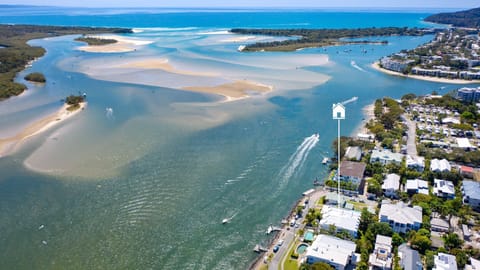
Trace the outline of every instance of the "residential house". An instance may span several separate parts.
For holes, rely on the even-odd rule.
[[[356,237],[360,220],[361,213],[357,211],[339,208],[335,206],[328,205],[324,205],[322,209],[322,218],[319,223],[320,228],[325,230],[329,230],[330,226],[334,225],[337,231],[344,231],[348,232],[351,236]]]
[[[400,165],[403,159],[404,155],[399,153],[394,153],[387,149],[384,149],[380,150],[373,150],[370,159],[370,163],[379,162],[384,165],[391,164],[391,163],[395,164]]]
[[[346,181],[351,182],[357,185],[359,185],[363,180],[366,164],[361,162],[347,161],[342,161],[340,165],[340,180],[342,181]]]
[[[386,222],[392,227],[393,231],[401,233],[405,233],[411,230],[417,230],[421,228],[422,222],[422,208],[419,206],[409,207],[402,202],[399,202],[395,204],[388,200],[383,200],[381,206],[379,214],[379,218],[380,222]]]
[[[438,159],[433,159],[432,161],[431,159],[430,170],[433,172],[444,172],[451,171],[451,166],[449,162],[445,159],[440,160]]]
[[[471,257],[470,258],[470,263],[469,265],[465,265],[465,270],[480,270],[480,261],[475,259]]]
[[[456,140],[458,148],[459,148],[463,149],[467,151],[474,150],[477,148],[471,144],[468,138],[456,138]]]
[[[473,209],[478,210],[476,211],[480,210],[480,183],[475,181],[464,180],[462,184],[462,188],[461,189],[463,197],[463,203],[470,205]]]
[[[349,146],[346,150],[344,157],[349,160],[351,160],[360,161],[360,160],[362,156],[362,151],[361,147],[357,146]]]
[[[388,174],[385,179],[382,185],[382,189],[385,196],[388,197],[395,198],[398,196],[398,192],[400,185],[400,176],[396,174]]]
[[[422,260],[418,251],[411,249],[408,245],[404,243],[398,247],[398,256],[400,260],[399,262],[402,269],[407,270],[423,270]]]
[[[385,236],[378,234],[376,238],[375,247],[373,253],[369,257],[369,265],[373,270],[380,269],[384,270],[388,270],[392,269],[392,258],[393,260],[392,251],[392,237]]]
[[[445,180],[439,179],[434,179],[434,181],[433,194],[439,197],[446,199],[454,199],[455,197],[455,188],[453,182]]]
[[[407,155],[406,159],[406,163],[408,168],[414,169],[420,172],[423,172],[425,168],[425,158],[423,157],[417,156],[419,157],[413,157],[409,155]]]
[[[457,269],[456,257],[452,255],[443,253],[437,253],[439,254],[434,256],[434,266],[433,270],[457,270],[458,268]]]
[[[306,263],[311,264],[318,262],[323,262],[328,264],[338,270],[343,270],[354,262],[356,261],[355,255],[356,243],[349,241],[340,239],[332,236],[320,234],[316,238],[310,246],[306,250],[305,257],[306,255]]]
[[[434,217],[436,218],[432,218],[430,222],[432,231],[443,232],[448,232],[450,231],[450,227],[448,222],[445,220],[440,218]]]
[[[474,172],[474,168],[467,166],[460,166],[459,169],[459,171],[462,175],[463,176],[467,178],[473,179]]]
[[[406,192],[410,195],[420,193],[418,194],[423,194],[428,195],[429,193],[429,191],[428,182],[420,179],[408,179],[405,185],[405,192]]]

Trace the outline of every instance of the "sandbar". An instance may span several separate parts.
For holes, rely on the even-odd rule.
[[[102,45],[89,45],[77,47],[78,50],[87,52],[102,53],[118,53],[135,51],[139,47],[153,43],[153,41],[141,40],[112,35],[100,36],[90,36],[88,37],[103,39],[113,39],[118,42],[110,44]]]
[[[370,66],[374,69],[381,72],[391,75],[421,80],[440,83],[457,84],[465,84],[480,83],[480,80],[473,80],[453,79],[444,78],[425,76],[417,75],[413,75],[409,74],[407,75],[393,71],[387,70],[379,66],[379,62],[375,62]]]
[[[250,96],[249,92],[257,92],[261,94],[267,93],[273,90],[272,86],[262,84],[246,80],[238,80],[236,81],[215,86],[196,86],[184,87],[181,89],[185,90],[206,93],[216,94],[224,96],[226,98],[225,102],[233,101],[249,97]]]
[[[230,38],[226,39],[220,41],[222,42],[232,42],[234,43],[239,42],[243,42],[251,40],[257,38],[254,36],[239,36]]]
[[[168,59],[161,58],[157,59],[146,59],[135,61],[130,61],[126,63],[115,66],[112,67],[116,68],[124,68],[147,69],[159,69],[171,73],[183,75],[194,76],[200,76],[209,77],[218,76],[218,74],[205,72],[197,72],[185,70],[181,70],[174,67],[170,64]]]
[[[87,102],[82,102],[77,110],[73,111],[68,111],[67,109],[70,105],[65,104],[55,113],[50,115],[35,122],[26,127],[21,131],[15,135],[7,138],[0,138],[0,157],[8,155],[14,152],[15,148],[21,144],[25,140],[29,138],[47,130],[55,125],[56,125],[75,115],[86,107]]]

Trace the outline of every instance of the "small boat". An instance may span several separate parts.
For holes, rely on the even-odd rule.
[[[246,46],[244,45],[240,45],[239,47],[238,45],[237,51],[241,52],[242,51],[244,50]]]
[[[328,163],[329,162],[329,158],[328,157],[324,157],[322,161],[322,165],[323,163],[324,165]]]
[[[273,229],[274,229],[272,225],[268,225],[270,226],[268,227],[266,233],[267,235],[271,233],[272,233]]]
[[[320,186],[321,185],[320,181],[316,179],[316,180],[313,181],[313,185],[316,186]]]
[[[229,222],[231,220],[228,218],[226,218],[222,220],[222,224],[225,224]]]

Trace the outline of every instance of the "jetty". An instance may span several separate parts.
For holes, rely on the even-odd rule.
[[[258,244],[254,247],[253,251],[257,253],[265,252],[269,250],[268,249]]]
[[[268,225],[270,226],[267,228],[266,234],[268,235],[273,232],[280,231],[281,229],[280,227],[276,227],[272,225]]]

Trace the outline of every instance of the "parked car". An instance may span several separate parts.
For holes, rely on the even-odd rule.
[[[273,252],[275,253],[279,250],[279,246],[277,245],[273,247]]]

